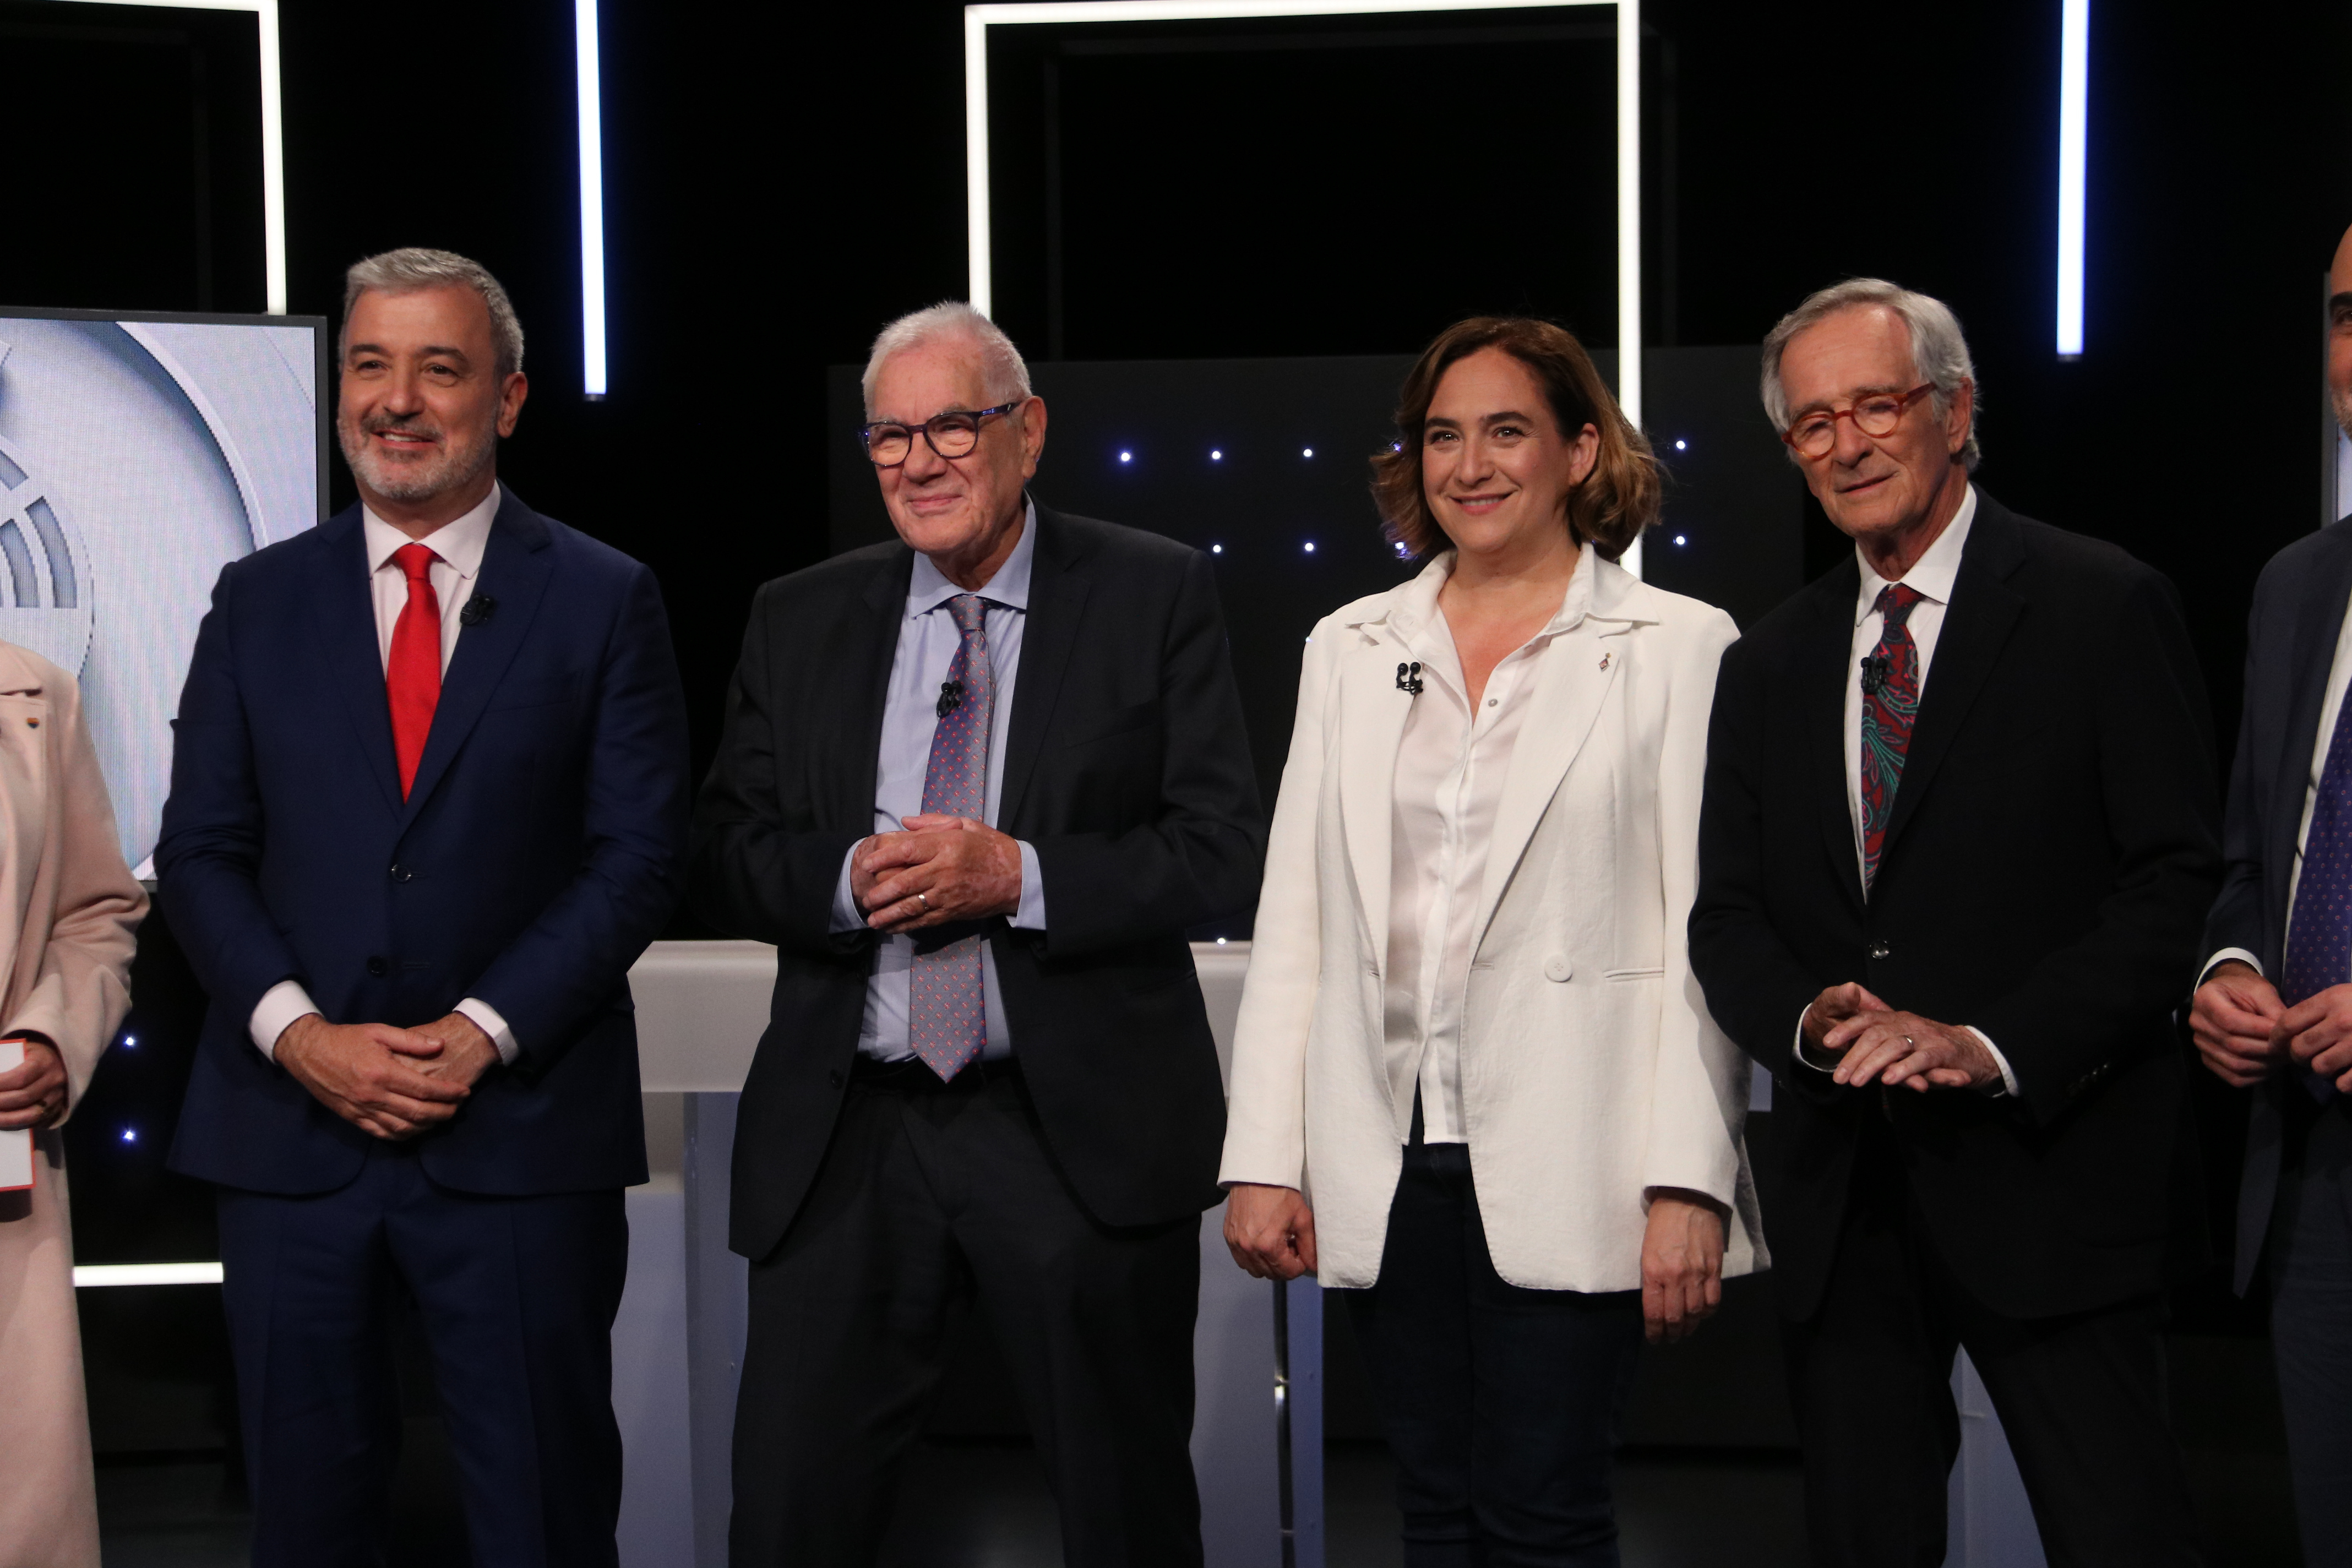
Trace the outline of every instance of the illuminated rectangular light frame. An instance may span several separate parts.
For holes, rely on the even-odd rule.
[[[607,390],[604,216],[601,145],[601,82],[598,0],[575,0],[575,64],[577,86],[583,307],[583,391],[590,400],[603,399]]]
[[[116,1265],[77,1265],[73,1271],[73,1283],[79,1288],[154,1286],[220,1285],[225,1280],[224,1265],[217,1261]]]
[[[2084,342],[2084,236],[2086,189],[2088,60],[2090,0],[2063,0],[2058,153],[2056,264],[2056,352],[2063,360],[2081,357]]]
[[[993,313],[987,35],[990,26],[1244,19],[1600,7],[1614,10],[1617,26],[1616,89],[1619,402],[1627,417],[1639,427],[1642,421],[1640,56],[1640,0],[1068,0],[1065,3],[984,4],[965,6],[965,64],[970,302],[983,313]]]
[[[71,4],[137,5],[150,8],[248,12],[257,15],[262,154],[266,311],[271,314],[287,314],[288,305],[282,106],[278,0],[66,0]]]

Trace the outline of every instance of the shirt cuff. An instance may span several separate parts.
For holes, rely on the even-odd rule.
[[[2234,961],[2243,963],[2253,970],[2257,975],[2267,978],[2260,959],[2254,954],[2243,949],[2232,947],[2220,950],[2208,960],[2200,971],[2194,990],[2210,978],[2212,971],[2224,962]]]
[[[505,1020],[491,1005],[477,998],[469,996],[461,1000],[453,1010],[476,1023],[490,1039],[502,1065],[511,1066],[520,1053],[520,1047]]]
[[[2008,1059],[1985,1034],[1972,1026],[1962,1026],[1979,1042],[1993,1058],[2000,1073],[2001,1087],[1997,1091],[1989,1084],[1981,1090],[1990,1097],[1997,1098],[2001,1096],[2017,1097],[2021,1093],[2015,1075]]]
[[[301,983],[289,978],[272,986],[256,1005],[247,1026],[254,1044],[265,1058],[273,1061],[276,1043],[286,1028],[301,1016],[320,1011]]]
[[[1810,1013],[1811,1003],[1801,1013],[1797,1025],[1791,1056],[1794,1061],[1811,1069],[1825,1075],[1834,1074],[1835,1062],[1825,1063],[1811,1054],[1805,1037],[1804,1023]]]
[[[1026,841],[1015,841],[1020,852],[1022,869],[1022,887],[1017,908],[1010,924],[1016,928],[1041,931],[1046,929],[1045,903],[1037,854],[1033,845]]]
[[[866,841],[863,837],[854,843],[845,855],[836,884],[830,931],[836,934],[865,929],[868,921],[857,907],[852,889],[852,868],[856,852]]]

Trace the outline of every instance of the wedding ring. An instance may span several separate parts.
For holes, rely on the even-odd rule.
[[[930,909],[926,893],[919,891],[915,895],[927,912]]]
[[[1911,1036],[1905,1035],[1903,1038],[1906,1047],[1910,1047],[1916,1048],[1916,1043]]]

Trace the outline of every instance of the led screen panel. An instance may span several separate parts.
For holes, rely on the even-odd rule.
[[[222,565],[320,521],[324,496],[324,321],[321,318],[157,316],[0,310],[0,637],[37,652],[79,678],[129,862],[144,868],[155,843],[170,765],[171,726],[198,625]]]

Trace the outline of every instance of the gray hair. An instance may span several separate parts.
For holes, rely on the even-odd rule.
[[[1026,363],[1010,338],[985,315],[965,301],[949,300],[902,316],[887,324],[875,339],[862,379],[862,393],[868,417],[874,414],[874,393],[881,368],[888,359],[943,339],[961,339],[978,351],[988,403],[1007,403],[1033,395]]]
[[[507,292],[494,276],[478,262],[452,252],[412,246],[382,253],[356,262],[347,270],[342,330],[339,343],[339,358],[347,351],[351,311],[362,293],[371,290],[395,294],[451,286],[469,288],[481,294],[488,312],[495,348],[497,374],[501,378],[522,368],[525,337]]]
[[[1793,421],[1780,372],[1782,354],[1790,339],[1836,313],[1854,308],[1885,307],[1900,318],[1907,330],[1916,379],[1932,384],[1931,405],[1937,419],[1945,418],[1962,384],[1975,383],[1971,358],[1957,317],[1944,302],[1877,278],[1854,279],[1818,290],[1782,318],[1764,339],[1760,390],[1764,407],[1776,431],[1785,435]],[[1981,414],[1981,395],[1973,400],[1971,426],[1960,455],[1965,468],[1972,473],[1981,461],[1977,428]]]

